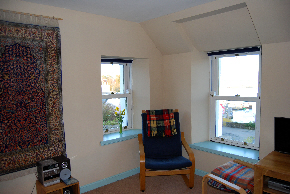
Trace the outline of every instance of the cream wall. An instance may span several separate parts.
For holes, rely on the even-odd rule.
[[[207,141],[209,137],[209,95],[210,67],[209,58],[205,52],[200,52],[195,49],[192,53],[191,70],[191,102],[192,100],[191,109],[192,118],[191,116],[192,135],[191,137],[192,143],[196,143],[200,142]]]
[[[175,108],[179,109],[180,114],[181,130],[185,132],[185,136],[188,143],[195,143],[208,140],[208,116],[209,112],[208,108],[209,80],[209,59],[206,53],[195,49],[191,52],[163,56],[164,72],[164,101],[163,99],[164,108]]]
[[[150,83],[149,68],[149,64],[148,66],[149,60],[147,59],[136,59],[138,60],[134,60],[134,65],[132,66],[133,76],[132,74],[133,80],[133,91],[132,95],[134,100],[133,105],[134,112],[133,113],[133,122],[134,120],[133,127],[135,129],[140,129],[140,126],[142,126],[142,122],[141,117],[142,110],[147,110],[150,105]]]
[[[290,117],[290,92],[289,88],[290,78],[290,57],[289,53],[290,49],[290,42],[284,42],[280,43],[266,44],[261,48],[263,49],[262,58],[262,64],[261,103],[261,123],[260,140],[261,138],[260,147],[260,158],[264,157],[270,152],[274,150],[274,117]]]
[[[137,167],[139,161],[137,139],[130,140],[105,146],[99,146],[102,138],[101,85],[100,65],[101,55],[140,58],[134,61],[133,72],[133,83],[134,111],[134,128],[140,126],[141,120],[139,112],[149,107],[153,109],[164,108],[178,108],[181,113],[180,117],[182,130],[186,133],[186,138],[189,143],[204,141],[208,139],[208,117],[209,107],[208,103],[209,81],[209,61],[206,53],[197,51],[194,47],[190,47],[186,44],[186,53],[167,55],[162,56],[153,43],[139,24],[86,13],[29,3],[18,0],[7,0],[0,3],[0,8],[10,10],[64,18],[60,23],[62,39],[63,94],[64,124],[66,134],[67,152],[72,164],[72,173],[80,182],[81,186],[106,178]],[[262,71],[262,85],[261,144],[260,157],[263,157],[273,150],[273,122],[274,116],[281,116],[290,117],[288,92],[289,72],[289,52],[290,42],[263,44]],[[31,193],[36,179],[33,173],[10,181],[0,182],[0,193]],[[209,172],[213,168],[231,159],[195,150],[196,158],[196,168]]]
[[[134,108],[139,114],[134,115],[135,128],[141,128],[141,118],[140,114],[142,109],[155,108],[162,108],[160,102],[162,98],[162,74],[162,58],[161,54],[155,47],[153,43],[138,23],[131,22],[64,9],[47,6],[16,0],[7,0],[0,3],[1,9],[9,10],[61,18],[60,22],[62,53],[62,69],[64,124],[66,139],[68,157],[71,159],[72,175],[79,180],[81,186],[139,167],[138,143],[136,139],[126,141],[114,144],[103,146],[99,146],[103,136],[102,125],[101,84],[101,78],[100,65],[101,55],[140,58],[133,63],[133,75],[134,79],[133,88],[136,92],[133,91],[134,100]],[[0,182],[0,193],[31,193],[36,179],[33,173],[13,180]],[[156,97],[151,99],[151,95]]]
[[[191,108],[190,110],[191,104],[191,89],[190,91],[191,85],[191,65],[192,57],[191,53],[182,53],[184,54],[168,55],[164,56],[163,59],[164,69],[163,73],[164,81],[163,80],[164,87],[164,91],[163,108],[179,109],[179,115],[180,119],[181,129],[185,134],[186,139],[190,144],[191,130]]]

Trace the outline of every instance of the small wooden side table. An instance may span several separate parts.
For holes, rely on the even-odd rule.
[[[285,154],[274,151],[273,151],[261,160],[256,164],[255,165],[254,172],[255,170],[254,179],[254,193],[257,194],[261,194],[264,192],[272,194],[273,193],[283,194],[282,192],[268,188],[268,185],[267,180],[271,177],[290,182],[290,156],[289,154]]]
[[[72,193],[75,194],[80,194],[79,183],[79,182],[74,183],[69,185],[67,185],[63,182],[62,182],[45,187],[42,183],[37,180],[36,182],[36,186],[37,194],[49,194],[47,193],[54,194],[63,194],[63,189],[71,187],[72,189]]]

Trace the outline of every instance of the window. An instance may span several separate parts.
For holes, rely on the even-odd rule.
[[[210,99],[210,140],[213,141],[244,147],[255,149],[259,149],[260,119],[260,93],[261,65],[261,56],[259,47],[250,48],[246,53],[243,49],[234,50],[230,50],[228,54],[226,51],[219,53],[210,53],[211,65],[211,76]]]
[[[114,132],[119,131],[119,126],[118,121],[115,115],[116,107],[117,107],[121,110],[125,110],[125,114],[123,120],[122,126],[124,127],[124,130],[132,128],[132,92],[131,88],[132,83],[131,78],[131,68],[132,60],[108,59],[102,59],[101,66],[102,98],[103,120],[103,130],[105,134]]]

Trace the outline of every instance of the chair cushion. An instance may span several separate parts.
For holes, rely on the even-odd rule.
[[[146,111],[147,117],[147,133],[148,137],[156,137],[154,136],[163,137],[169,137],[177,134],[175,124],[174,113],[172,109],[164,109],[160,110],[148,110]]]
[[[143,141],[145,156],[149,158],[162,159],[166,158],[170,158],[180,156],[182,156],[182,147],[180,131],[179,115],[178,112],[174,112],[174,116],[176,124],[176,128],[177,134],[169,137],[148,137],[147,132],[147,115],[146,113],[142,113],[142,131]]]
[[[170,170],[179,169],[192,166],[192,162],[188,159],[183,157],[184,156],[180,156],[176,157],[164,159],[147,158],[147,156],[145,159],[145,167],[146,169],[159,170]]]
[[[211,173],[224,179],[232,183],[237,185],[246,190],[249,190],[252,192],[253,192],[254,188],[254,169],[248,167],[234,162],[232,161],[230,161],[218,167],[211,172]],[[210,183],[214,185],[216,184]],[[249,193],[248,191],[246,192]]]

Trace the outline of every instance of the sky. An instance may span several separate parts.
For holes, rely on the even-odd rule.
[[[258,92],[258,85],[259,63],[259,55],[246,55],[248,56],[228,57],[224,57],[220,59],[220,72],[219,76],[220,82],[219,81],[220,91],[220,95],[225,96],[232,96],[238,94],[245,97],[256,97]]]
[[[112,75],[110,76],[115,77],[116,75],[120,75],[120,68],[119,64],[101,64],[101,74],[104,75]]]

